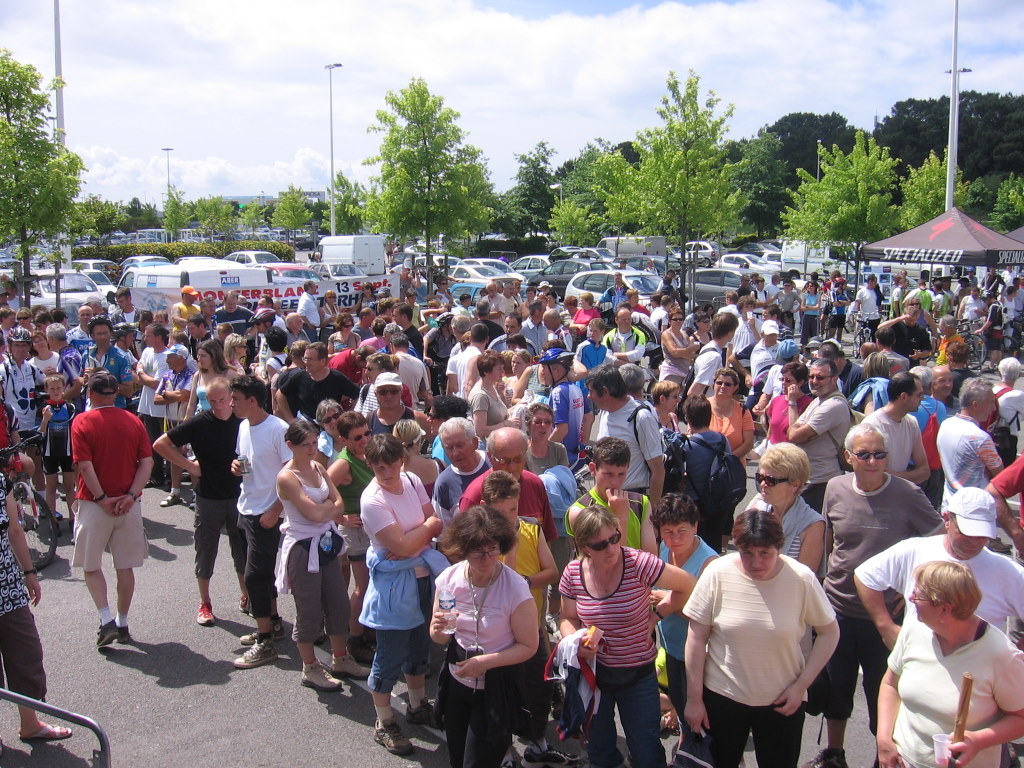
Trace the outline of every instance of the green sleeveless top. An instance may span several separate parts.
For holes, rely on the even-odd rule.
[[[345,514],[360,514],[360,498],[363,491],[374,477],[373,473],[366,462],[354,456],[346,447],[339,454],[338,458],[347,461],[350,467],[352,481],[349,485],[337,488],[344,503]]]

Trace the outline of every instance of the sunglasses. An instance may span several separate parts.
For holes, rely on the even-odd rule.
[[[833,377],[829,375],[810,375],[807,380],[817,381],[821,381],[829,379]]]
[[[604,551],[611,545],[617,544],[621,539],[621,532],[617,532],[606,539],[593,542],[582,545],[593,551]]]
[[[330,423],[338,419],[342,414],[342,412],[336,412],[328,416],[323,419],[323,423],[326,424]]]
[[[669,319],[672,322],[681,322],[685,319],[682,317],[673,317]]]
[[[773,487],[781,483],[785,483],[791,480],[788,478],[777,478],[758,472],[754,474],[755,483],[759,485],[763,484],[769,487]]]
[[[358,434],[350,434],[347,439],[350,440],[359,440],[368,439],[370,436],[370,432],[366,431]]]
[[[866,461],[872,458],[879,461],[886,459],[888,455],[888,451],[859,451],[853,452],[850,454],[862,461]]]

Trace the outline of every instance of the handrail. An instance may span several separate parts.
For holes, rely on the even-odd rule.
[[[99,750],[95,755],[97,768],[110,768],[110,745],[108,737],[103,729],[95,720],[59,707],[13,692],[0,686],[0,699],[4,699],[20,706],[28,707],[32,709],[89,729],[95,733],[99,742]]]

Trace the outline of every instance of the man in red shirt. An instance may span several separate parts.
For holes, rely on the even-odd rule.
[[[460,512],[472,506],[482,504],[482,492],[483,482],[493,470],[499,469],[510,473],[520,482],[519,515],[538,519],[547,541],[552,541],[558,537],[549,501],[543,482],[536,474],[525,470],[528,447],[528,441],[523,432],[514,428],[502,428],[491,433],[487,440],[487,455],[492,467],[472,481],[461,498],[459,505]]]
[[[89,378],[91,409],[73,419],[71,432],[72,450],[79,472],[76,496],[78,503],[75,530],[75,547],[72,566],[84,568],[84,580],[101,618],[96,647],[105,647],[116,640],[122,643],[130,642],[127,617],[135,587],[134,568],[140,567],[147,556],[148,545],[144,531],[140,499],[153,466],[152,449],[145,427],[136,415],[114,405],[120,383],[113,375],[101,369]],[[116,573],[117,617],[109,609],[106,580],[102,570],[103,553],[109,547]]]

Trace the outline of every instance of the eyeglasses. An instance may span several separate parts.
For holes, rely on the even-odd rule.
[[[827,380],[833,377],[830,375],[815,375],[813,374],[808,376],[808,380],[816,381]]]
[[[929,598],[919,595],[915,592],[910,595],[908,599],[916,604],[935,604]]]
[[[789,477],[783,478],[778,478],[757,472],[754,474],[755,483],[759,485],[763,484],[769,487],[773,487],[781,483],[785,483],[790,481]]]
[[[369,430],[358,434],[350,434],[347,439],[351,441],[361,440],[369,438],[370,434]]]
[[[492,456],[490,457],[492,465],[505,465],[525,463],[525,456],[518,456],[506,457],[500,457]]]
[[[376,389],[376,393],[378,397],[382,395],[392,396],[401,394],[401,389],[395,388],[386,387]]]
[[[681,322],[685,319],[682,317],[673,317],[669,319],[672,322]]]
[[[497,557],[501,555],[500,548],[501,547],[496,546],[483,550],[475,550],[467,553],[467,558],[471,560],[478,561],[490,557]]]
[[[582,545],[593,551],[604,551],[610,546],[618,543],[621,539],[621,532],[617,532],[606,539],[593,542]]]
[[[323,419],[323,423],[326,424],[330,423],[336,420],[341,416],[343,412],[339,411],[334,413],[327,416]]]
[[[861,451],[851,452],[851,455],[862,461],[866,461],[872,458],[879,461],[886,459],[888,455],[888,451]]]
[[[736,386],[736,383],[731,380],[718,380],[714,382],[714,386]]]

